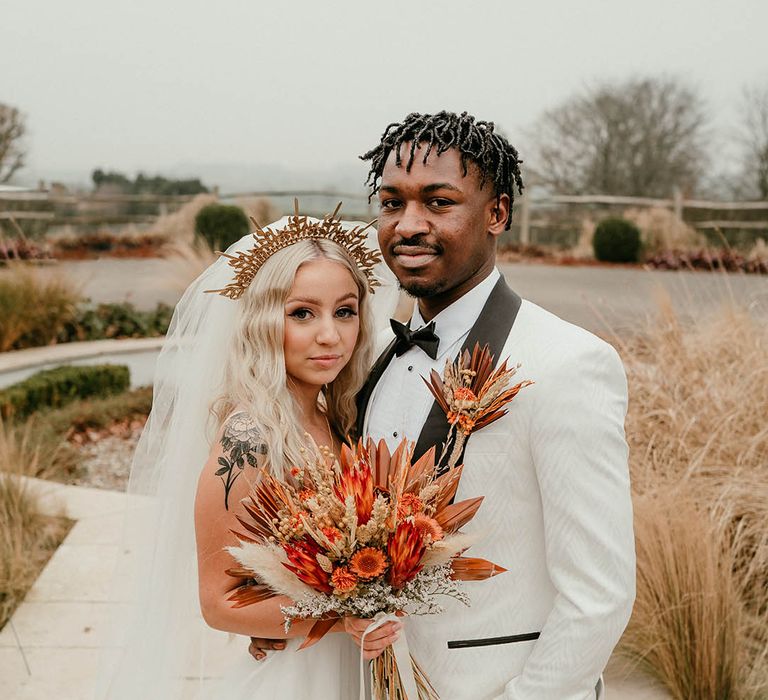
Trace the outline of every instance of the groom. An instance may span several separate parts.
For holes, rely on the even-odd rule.
[[[359,397],[359,431],[394,447],[403,437],[416,441],[416,457],[445,438],[448,423],[420,377],[438,371],[462,349],[488,343],[496,359],[521,364],[518,377],[536,382],[513,401],[505,418],[469,437],[464,456],[464,472],[456,500],[484,494],[484,503],[467,529],[482,535],[468,554],[500,563],[508,572],[483,582],[465,584],[471,599],[471,608],[449,599],[442,616],[407,618],[405,624],[410,647],[443,700],[585,700],[603,696],[601,673],[631,614],[635,582],[632,516],[624,425],[627,398],[625,377],[619,357],[610,345],[517,296],[506,284],[495,265],[496,239],[509,225],[515,190],[522,192],[518,153],[490,124],[466,115],[443,112],[433,115],[412,114],[387,128],[378,145],[362,157],[371,162],[369,181],[380,200],[379,242],[385,259],[404,289],[419,300],[408,328],[400,328],[374,367]]]

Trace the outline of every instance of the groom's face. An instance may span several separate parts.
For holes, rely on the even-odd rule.
[[[506,209],[503,222],[494,191],[489,182],[480,188],[480,174],[476,166],[470,162],[465,176],[458,150],[450,149],[438,156],[434,148],[425,164],[423,161],[425,145],[418,147],[410,172],[405,171],[411,144],[405,144],[401,150],[402,162],[398,167],[394,151],[389,157],[384,168],[379,192],[380,210],[378,221],[379,242],[385,260],[407,292],[421,298],[458,297],[487,275],[495,263],[496,238],[504,229]]]

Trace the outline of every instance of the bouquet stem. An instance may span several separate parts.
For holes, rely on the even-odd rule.
[[[411,654],[410,658],[418,690],[418,698],[408,698],[403,688],[392,647],[386,647],[384,652],[371,662],[372,678],[372,700],[440,700],[439,696],[422,669]]]

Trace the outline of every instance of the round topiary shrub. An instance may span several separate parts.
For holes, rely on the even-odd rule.
[[[610,218],[602,221],[597,225],[592,242],[594,253],[597,260],[608,262],[616,262],[621,263],[638,261],[641,247],[640,231],[633,223],[621,218]]]
[[[250,228],[249,220],[241,208],[233,205],[211,204],[202,208],[197,215],[195,221],[195,229],[197,234],[206,240],[213,250],[225,250],[232,244],[248,233]]]

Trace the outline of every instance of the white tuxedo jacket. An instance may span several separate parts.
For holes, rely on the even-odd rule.
[[[523,299],[498,359],[522,364],[517,378],[535,381],[511,402],[507,416],[470,436],[463,461],[465,465],[456,500],[484,495],[479,512],[463,530],[482,535],[466,556],[486,558],[509,570],[487,581],[463,583],[472,600],[470,608],[448,598],[444,615],[407,618],[406,631],[411,649],[444,700],[585,700],[595,698],[600,676],[629,619],[635,594],[635,555],[624,421],[627,403],[626,380],[621,361],[611,345]],[[496,288],[481,318],[487,326]]]

